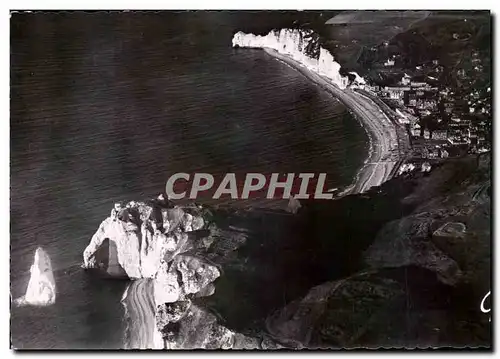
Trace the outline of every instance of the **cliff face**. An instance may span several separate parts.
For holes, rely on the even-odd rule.
[[[209,259],[208,249],[213,241],[212,234],[217,236],[217,231],[213,228],[208,229],[201,212],[198,207],[182,208],[162,208],[155,204],[148,204],[141,202],[129,202],[124,209],[113,210],[110,216],[102,222],[84,252],[84,266],[89,269],[101,271],[112,277],[125,275],[134,280],[127,288],[122,299],[128,323],[126,344],[129,349],[144,349],[247,348],[261,348],[260,341],[232,331],[219,324],[217,319],[212,313],[195,305],[193,301],[201,297],[213,295],[215,289],[213,282],[221,275],[220,268]]]
[[[24,305],[45,306],[54,304],[56,300],[56,286],[54,278],[50,259],[47,253],[42,248],[38,248],[35,253],[33,264],[30,269],[30,278],[25,296],[20,298],[15,301],[15,305]]]
[[[330,52],[319,45],[318,40],[312,31],[299,29],[282,29],[278,31],[274,30],[264,36],[248,34],[241,32],[236,33],[233,37],[232,42],[233,47],[260,48],[265,48],[274,50],[281,54],[287,55],[312,71],[314,71],[328,78],[335,84],[342,89],[346,88],[348,84],[348,78],[341,75],[340,72],[341,65],[335,61]]]
[[[202,228],[204,224],[202,216],[194,216],[179,208],[155,208],[151,205],[141,202],[132,201],[127,204],[125,208],[105,219],[100,225],[83,254],[84,268],[103,268],[110,276],[116,276],[120,273],[125,273],[130,279],[145,278],[154,278],[160,267],[163,259],[170,261],[179,253],[187,251],[192,247],[193,243],[188,237],[188,232]],[[108,255],[101,258],[101,250],[106,241],[111,242],[108,246]],[[159,231],[160,221],[165,231]],[[153,218],[155,210],[160,218]]]

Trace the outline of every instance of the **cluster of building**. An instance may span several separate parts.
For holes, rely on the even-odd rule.
[[[427,151],[422,151],[422,157],[431,159],[447,157],[449,153],[445,148],[449,146],[458,146],[465,147],[472,152],[484,152],[489,150],[489,144],[487,140],[488,127],[486,121],[472,123],[464,114],[455,113],[454,93],[448,89],[441,89],[424,81],[413,81],[409,75],[405,74],[396,86],[374,86],[366,85],[365,89],[374,93],[387,103],[395,110],[399,122],[407,126],[410,136],[414,139],[419,139],[428,145]],[[464,99],[470,105],[469,114],[473,114],[477,109],[481,114],[490,110],[485,106],[481,107],[482,103],[478,93],[474,92]],[[421,119],[432,114],[437,120],[438,125],[431,129],[424,126]],[[443,113],[451,120],[446,123],[442,123]],[[389,66],[389,62],[384,65]]]
[[[367,85],[365,89],[376,93],[379,97],[393,105],[398,109],[405,112],[411,116],[405,116],[402,112],[400,122],[403,123],[410,123],[410,119],[416,115],[421,116],[428,115],[437,110],[439,92],[437,87],[434,87],[425,82],[417,81],[412,81],[410,76],[405,74],[397,86],[371,86]]]
[[[429,140],[433,143],[437,143],[446,144],[450,146],[461,146],[466,148],[473,152],[485,152],[489,150],[489,143],[487,134],[488,130],[486,121],[482,121],[478,123],[474,123],[468,119],[464,119],[458,116],[453,116],[450,121],[446,126],[446,128],[430,130],[426,128],[423,128],[417,123],[410,124],[411,137],[416,138],[421,138],[424,140]]]
[[[386,57],[378,57],[371,69],[374,73],[373,80],[382,86],[353,80],[352,85],[366,91],[377,102],[392,121],[398,124],[402,134],[406,128],[410,140],[409,147],[402,146],[406,159],[399,169],[399,174],[417,170],[428,171],[433,164],[442,158],[460,156],[466,153],[477,153],[486,152],[491,149],[491,115],[490,62],[488,53],[479,48],[469,49],[463,55],[459,64],[446,65],[447,59],[424,60],[418,64],[398,53],[397,46],[389,49],[390,44],[387,40],[381,53],[375,46],[371,50]],[[461,34],[453,34],[453,40],[461,41]]]

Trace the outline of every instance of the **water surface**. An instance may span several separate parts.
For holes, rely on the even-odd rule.
[[[126,283],[97,280],[79,270],[83,251],[100,222],[107,216],[113,202],[121,200],[140,200],[154,195],[163,189],[168,176],[176,172],[206,172],[215,174],[229,172],[326,172],[330,188],[349,185],[367,153],[366,134],[341,104],[297,72],[272,58],[263,51],[230,48],[232,35],[249,16],[222,12],[200,13],[99,13],[13,14],[11,24],[11,291],[13,298],[24,294],[29,278],[29,270],[36,247],[42,246],[51,257],[58,289],[57,303],[51,308],[12,308],[12,342],[15,347],[102,348],[123,346],[123,308],[118,304]],[[254,25],[259,23],[259,15],[253,17]]]

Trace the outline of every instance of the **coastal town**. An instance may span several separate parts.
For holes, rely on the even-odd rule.
[[[70,11],[12,10],[10,14],[10,153],[9,240],[9,339],[11,351],[56,350],[204,350],[318,351],[459,349],[493,351],[492,214],[492,13],[488,10],[386,10],[214,11],[142,10]]]
[[[419,168],[427,172],[432,165],[447,158],[458,157],[466,154],[483,153],[491,150],[491,88],[488,82],[477,85],[478,73],[484,70],[478,53],[473,53],[472,62],[473,66],[467,70],[457,69],[455,74],[464,86],[458,89],[439,79],[444,69],[437,59],[417,66],[411,71],[404,71],[398,83],[387,85],[369,84],[367,80],[358,76],[354,77],[350,86],[353,90],[374,100],[397,127],[398,134],[406,139],[406,147],[403,143],[399,151],[404,153],[405,160],[398,169],[399,174]],[[393,55],[380,66],[380,71],[394,71],[402,57]]]
[[[471,13],[450,16],[420,12],[404,13],[408,18],[402,19],[401,26],[414,20],[424,22],[410,30],[392,33],[390,28],[372,28],[368,17],[377,15],[372,12],[360,14],[339,14],[322,24],[323,18],[313,25],[307,21],[287,29],[275,30],[259,35],[236,33],[233,38],[233,47],[261,48],[272,56],[296,69],[346,105],[349,110],[364,126],[370,139],[370,155],[357,177],[358,184],[341,193],[363,192],[379,185],[393,177],[414,170],[428,171],[448,158],[457,158],[470,154],[480,154],[491,151],[491,55],[487,36],[487,22],[481,14]],[[446,21],[447,30],[439,30],[441,21]],[[374,30],[379,41],[374,41],[371,35]],[[343,27],[348,25],[351,30],[344,33]]]

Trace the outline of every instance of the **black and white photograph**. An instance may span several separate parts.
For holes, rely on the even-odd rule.
[[[492,175],[493,13],[489,10],[384,10],[374,10],[9,10],[9,112],[10,350],[190,350],[279,351],[375,349],[447,349],[489,351],[493,350],[493,190]]]

